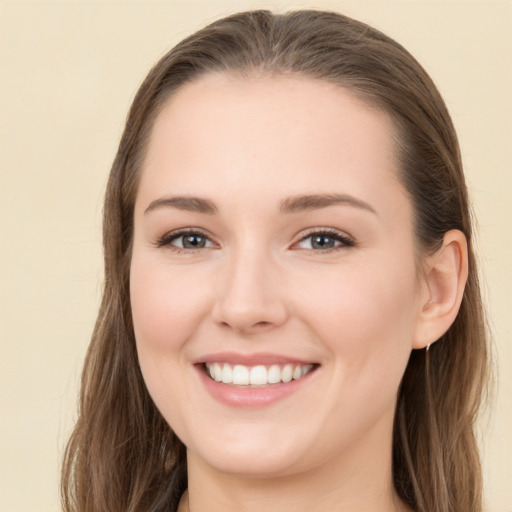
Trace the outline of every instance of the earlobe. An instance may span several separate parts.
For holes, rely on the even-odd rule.
[[[420,302],[421,309],[418,313],[418,320],[412,348],[417,349],[425,348],[439,339],[449,328],[457,316],[461,304],[468,273],[468,260],[467,243],[465,235],[460,230],[451,230],[445,234],[442,247],[433,254],[427,257],[425,263],[425,272],[422,278],[423,282],[423,290]]]

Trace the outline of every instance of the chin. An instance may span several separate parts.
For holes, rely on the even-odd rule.
[[[268,438],[264,439],[254,436],[248,436],[239,443],[232,440],[213,440],[206,445],[190,448],[188,452],[189,457],[202,459],[206,464],[215,470],[222,473],[241,476],[260,478],[282,476],[296,472],[300,457],[297,448],[298,444],[294,443],[276,442]]]
[[[259,478],[268,478],[288,475],[298,472],[294,464],[296,461],[292,460],[288,457],[283,458],[270,454],[264,454],[260,451],[257,455],[251,456],[229,453],[225,453],[220,457],[216,457],[204,460],[208,465],[218,472],[240,477]]]

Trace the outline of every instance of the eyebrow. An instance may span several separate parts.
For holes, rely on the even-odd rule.
[[[151,202],[144,212],[145,214],[158,208],[167,207],[173,207],[182,210],[196,212],[211,215],[215,214],[218,211],[215,205],[211,200],[196,197],[182,196],[170,196],[157,199]]]
[[[284,199],[280,204],[280,213],[295,213],[320,209],[335,205],[347,205],[363,209],[378,214],[371,205],[364,201],[346,194],[309,194],[295,196]],[[210,200],[202,198],[189,196],[170,196],[157,199],[151,202],[144,212],[145,214],[159,208],[176,208],[182,210],[196,212],[211,215],[217,214],[217,208],[214,202]]]
[[[371,212],[377,214],[376,210],[367,202],[346,194],[314,194],[312,195],[301,195],[288,198],[282,201],[280,207],[280,211],[283,213],[293,213],[305,211],[309,211],[324,208],[335,205],[347,205],[363,209]]]

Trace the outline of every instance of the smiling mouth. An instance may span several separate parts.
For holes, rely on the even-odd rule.
[[[214,363],[204,363],[204,368],[206,373],[212,380],[233,386],[252,387],[261,387],[281,384],[301,379],[314,370],[319,365],[311,364],[305,364],[263,365],[247,366],[238,364],[234,365],[228,363],[216,362]]]

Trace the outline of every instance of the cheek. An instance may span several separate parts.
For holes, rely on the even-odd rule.
[[[303,294],[304,316],[308,312],[309,324],[331,354],[326,361],[326,368],[332,377],[325,388],[325,397],[332,397],[331,405],[322,421],[333,428],[325,435],[335,443],[341,429],[345,434],[339,438],[353,441],[362,432],[379,422],[379,418],[391,418],[395,408],[397,392],[411,352],[412,337],[414,330],[417,293],[414,264],[402,266],[351,266],[350,271],[333,274],[329,286],[310,286],[308,292]],[[328,421],[336,417],[339,421]]]
[[[183,432],[187,431],[184,413],[193,399],[186,381],[183,377],[186,373],[189,363],[186,358],[187,343],[194,334],[209,300],[206,286],[200,287],[200,279],[189,271],[170,271],[169,266],[142,255],[135,254],[132,263],[130,275],[130,296],[137,351],[141,371],[148,390],[154,402],[166,420],[176,431]]]
[[[407,360],[410,353],[417,311],[417,287],[414,261],[408,262],[405,257],[399,264],[380,260],[379,265],[349,265],[338,272],[331,272],[329,280],[325,279],[316,280],[316,284],[312,282],[303,287],[307,292],[302,293],[304,313],[334,355],[333,360],[355,372],[360,371],[365,367],[372,365],[378,366],[380,362],[387,361],[401,368]]]
[[[154,262],[146,262],[135,259],[132,263],[130,279],[130,289],[131,303],[135,334],[139,351],[148,350],[162,352],[177,349],[187,340],[198,323],[209,300],[207,286],[203,285],[185,270],[180,272],[171,271],[164,265]]]

